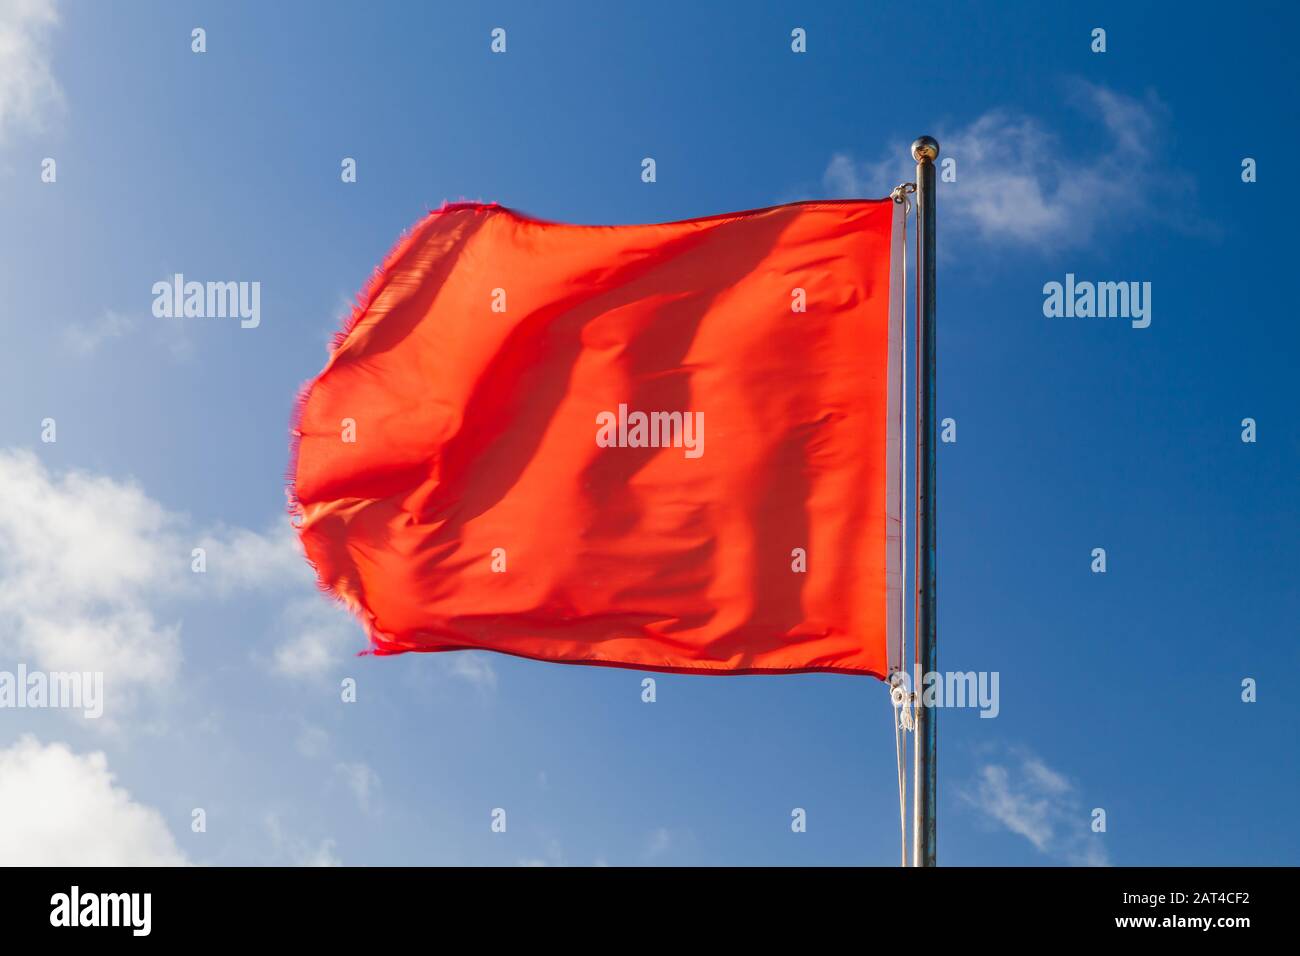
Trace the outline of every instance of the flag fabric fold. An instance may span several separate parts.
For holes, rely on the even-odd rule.
[[[295,417],[289,498],[303,547],[323,586],[363,620],[376,654],[482,648],[536,659],[686,673],[741,674],[825,671],[886,677],[901,666],[901,461],[902,207],[887,200],[808,202],[658,225],[582,226],[542,222],[494,204],[458,203],[428,214],[392,250],[337,339],[324,370],[303,390]]]

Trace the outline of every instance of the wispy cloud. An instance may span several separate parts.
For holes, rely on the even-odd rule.
[[[496,673],[486,655],[482,653],[462,652],[451,655],[439,655],[443,658],[451,657],[450,663],[445,661],[444,671],[452,676],[484,691],[495,690],[497,682]]]
[[[297,537],[287,519],[278,521],[263,532],[242,528],[220,528],[204,536],[200,543],[210,556],[208,574],[223,596],[244,591],[283,595],[282,604],[275,617],[274,631],[280,637],[269,653],[257,652],[255,658],[283,677],[304,680],[320,680],[329,677],[366,645],[358,623],[339,605],[320,594]]]
[[[269,846],[273,860],[294,866],[305,867],[339,867],[344,865],[336,851],[336,841],[330,838],[324,838],[315,842],[304,839],[288,831],[277,813],[271,812],[262,817],[269,839]]]
[[[1068,104],[1091,121],[1097,147],[1082,154],[1064,146],[1060,132],[1042,120],[1005,107],[990,110],[965,126],[938,130],[943,159],[955,159],[956,181],[941,183],[942,221],[941,237],[951,233],[1004,247],[1047,250],[1087,246],[1104,229],[1130,228],[1145,217],[1157,217],[1182,229],[1205,229],[1188,210],[1192,181],[1157,162],[1152,149],[1166,123],[1166,109],[1153,93],[1141,99],[1078,80],[1069,87]],[[897,184],[915,177],[906,143],[896,143],[880,158],[861,161],[844,152],[833,155],[822,178],[828,193],[843,196],[884,196]]]
[[[362,813],[370,813],[374,808],[374,802],[380,788],[380,780],[377,773],[365,762],[337,763],[334,770],[344,781],[355,798]]]
[[[417,654],[403,673],[403,681],[409,685],[418,688],[425,693],[437,693],[440,685],[450,680],[467,684],[475,689],[485,698],[494,694],[497,686],[497,675],[490,659],[490,652],[478,651],[459,651],[452,653]]]
[[[1074,865],[1104,866],[1108,864],[1108,856],[1103,843],[1104,835],[1091,832],[1091,815],[1073,784],[1065,777],[1031,754],[1017,752],[982,766],[975,780],[959,791],[961,798],[998,824],[1028,840],[1039,852]]]
[[[322,728],[303,721],[295,741],[295,746],[300,755],[310,760],[322,756],[328,752],[331,742],[329,734]]]
[[[653,859],[663,856],[671,847],[673,842],[671,830],[664,827],[659,827],[652,832],[647,841],[645,856],[649,859]]]
[[[174,362],[186,362],[195,355],[194,326],[182,321],[151,319],[111,309],[107,309],[95,319],[71,322],[64,327],[60,335],[63,346],[71,353],[82,358],[94,356],[110,343],[116,340],[131,337],[135,346],[143,345],[162,353]]]
[[[521,867],[536,867],[567,866],[563,847],[559,840],[552,838],[546,840],[545,857],[528,857],[517,859],[517,865]]]
[[[63,93],[52,72],[48,40],[60,21],[55,0],[0,0],[0,146],[4,145],[14,131],[29,129],[38,131],[47,127],[50,115],[63,107]]]
[[[340,867],[344,864],[335,851],[335,841],[331,839],[324,839],[314,847],[298,849],[293,857],[293,865],[313,868]]]
[[[62,339],[65,346],[71,351],[83,357],[96,352],[101,345],[110,340],[121,337],[133,329],[136,323],[131,316],[109,310],[94,320],[71,324],[63,330]]]

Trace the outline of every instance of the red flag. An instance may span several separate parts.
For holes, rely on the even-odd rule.
[[[390,253],[337,341],[324,371],[304,389],[295,424],[290,497],[304,548],[323,586],[364,620],[376,654],[484,648],[541,660],[696,673],[842,672],[885,676],[900,668],[901,205],[884,200],[807,202],[665,224],[606,227],[547,223],[496,205],[456,203],[428,215]]]

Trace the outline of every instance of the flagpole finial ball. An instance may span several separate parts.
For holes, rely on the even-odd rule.
[[[929,136],[921,136],[915,140],[912,146],[912,154],[915,161],[919,163],[927,161],[932,162],[939,156],[940,146],[937,140]]]

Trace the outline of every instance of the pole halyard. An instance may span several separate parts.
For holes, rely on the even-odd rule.
[[[936,641],[936,374],[936,338],[935,321],[936,263],[935,259],[936,183],[935,162],[939,153],[939,142],[924,135],[911,145],[916,167],[917,213],[916,252],[917,297],[916,330],[916,520],[914,573],[915,587],[915,711],[913,813],[913,866],[936,866],[937,711],[924,703],[925,678],[937,670]]]

